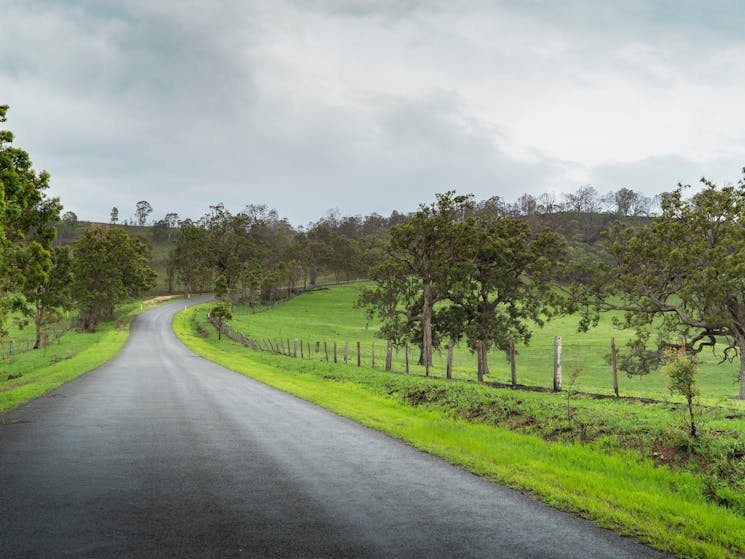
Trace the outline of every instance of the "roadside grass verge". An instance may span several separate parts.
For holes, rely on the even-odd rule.
[[[43,348],[17,354],[11,359],[0,361],[0,413],[10,410],[32,399],[36,398],[85,373],[94,369],[114,357],[122,348],[128,337],[130,323],[134,316],[152,305],[136,302],[118,307],[115,317],[110,321],[100,324],[95,333],[83,333],[72,329],[68,331],[58,340]]]
[[[467,383],[388,373],[366,367],[337,365],[316,360],[303,360],[250,350],[225,338],[218,342],[213,329],[204,323],[205,307],[179,312],[172,323],[178,336],[197,353],[228,368],[305,399],[395,437],[485,477],[528,492],[552,506],[575,513],[659,549],[687,557],[737,557],[745,555],[745,502],[737,500],[740,488],[716,488],[714,478],[703,476],[693,461],[674,468],[664,459],[656,462],[632,442],[639,435],[647,445],[663,444],[660,448],[676,457],[686,443],[679,429],[673,427],[675,404],[644,405],[638,402],[599,400],[556,394],[520,392]],[[710,420],[710,431],[720,431],[726,423],[728,445],[718,450],[725,454],[742,439],[743,425],[737,410],[726,410]]]

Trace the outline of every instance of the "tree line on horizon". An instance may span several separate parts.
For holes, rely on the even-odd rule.
[[[409,213],[343,217],[333,212],[306,227],[295,228],[268,206],[251,204],[234,214],[218,203],[198,220],[182,219],[172,212],[150,226],[151,238],[170,250],[165,272],[169,292],[182,285],[184,293],[213,291],[218,284],[223,298],[253,305],[270,303],[300,287],[316,286],[320,278],[349,279],[369,277],[375,285],[365,291],[359,303],[382,319],[381,334],[397,343],[411,342],[421,348],[421,363],[427,367],[433,346],[464,340],[477,354],[479,376],[488,370],[486,355],[492,346],[504,350],[510,339],[529,340],[531,329],[558,312],[577,312],[580,329],[591,328],[603,311],[624,310],[618,326],[633,329],[636,335],[622,358],[622,368],[630,374],[645,374],[661,364],[665,352],[683,348],[692,359],[701,351],[723,347],[721,358],[740,361],[740,398],[745,398],[745,181],[721,187],[703,179],[704,189],[689,196],[682,185],[653,199],[625,188],[602,196],[589,185],[560,197],[523,195],[511,204],[496,196],[482,201],[452,191],[437,195],[434,202]],[[92,226],[66,244],[60,242],[78,221],[73,212],[63,214],[60,199],[48,196],[49,173],[36,173],[26,152],[14,146],[12,132],[0,129],[0,332],[9,314],[35,324],[37,348],[44,323],[57,319],[61,311],[75,309],[80,329],[92,332],[100,321],[112,316],[116,305],[155,286],[150,243],[117,224],[118,211],[112,210],[112,224]],[[146,200],[137,204],[138,225],[144,226],[153,209]],[[0,122],[5,122],[8,106],[0,106]]]

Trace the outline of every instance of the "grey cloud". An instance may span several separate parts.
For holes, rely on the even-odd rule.
[[[675,156],[661,157],[652,157],[634,162],[599,166],[591,171],[589,182],[601,191],[614,190],[624,187],[631,188],[652,195],[675,189],[679,183],[696,188],[700,187],[700,179],[704,177],[718,184],[734,183],[740,178],[742,168],[745,164],[745,155],[741,158],[722,158],[702,163]]]
[[[643,83],[656,78],[663,89],[667,78],[617,53],[628,41],[637,40],[674,71],[686,70],[678,63],[694,50],[695,64],[710,72],[706,57],[728,39],[693,42],[688,29],[702,16],[704,38],[717,29],[729,29],[738,18],[703,14],[693,4],[674,13],[669,26],[640,0],[613,11],[588,2],[422,2],[344,2],[335,0],[258,2],[161,0],[157,2],[80,0],[68,2],[13,2],[8,5],[0,39],[0,102],[12,104],[8,124],[39,167],[51,170],[55,193],[82,218],[106,219],[111,206],[117,205],[126,217],[138,199],[149,198],[157,213],[169,211],[196,217],[218,200],[235,210],[248,203],[268,203],[297,225],[319,217],[330,207],[348,214],[412,209],[450,187],[482,197],[498,194],[511,198],[525,192],[577,188],[568,177],[582,161],[558,161],[534,150],[521,159],[506,154],[510,140],[500,121],[500,111],[516,93],[495,85],[493,112],[486,117],[469,106],[465,88],[483,87],[482,76],[516,76],[545,89],[546,99],[573,79],[586,79],[590,85],[607,72],[621,72]],[[591,170],[590,179],[600,189],[643,184],[657,193],[658,184],[676,182],[678,170],[705,171],[706,167],[679,156],[625,165],[606,165]],[[365,75],[365,66],[387,67],[401,57],[400,74],[383,74],[390,83],[376,83]],[[336,76],[346,89],[325,96],[324,90]],[[324,55],[339,64],[326,69]],[[359,75],[349,76],[343,72],[362,67]],[[306,68],[313,83],[305,83]]]

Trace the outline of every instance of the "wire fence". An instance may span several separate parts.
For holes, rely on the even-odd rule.
[[[555,336],[553,346],[537,347],[519,347],[512,343],[507,351],[490,350],[483,372],[483,380],[492,385],[543,391],[581,390],[588,393],[619,397],[625,386],[629,387],[624,396],[638,395],[637,387],[623,374],[619,380],[615,338],[609,341],[607,355],[598,355],[597,348],[565,347],[561,336]],[[358,367],[364,366],[397,373],[424,375],[462,380],[474,380],[477,376],[477,353],[467,348],[451,345],[434,352],[431,366],[427,369],[422,365],[419,347],[407,344],[397,345],[390,341],[332,341],[299,337],[255,338],[237,330],[228,324],[208,315],[208,320],[220,334],[248,348],[299,359],[307,359]],[[663,383],[655,381],[646,386],[644,392],[662,395]]]
[[[4,339],[0,339],[0,360],[12,360],[15,356],[35,349],[36,341],[35,337],[23,337],[25,338]],[[39,347],[44,351],[52,343],[59,340],[71,327],[69,324],[65,323],[63,327],[43,331],[41,337]]]

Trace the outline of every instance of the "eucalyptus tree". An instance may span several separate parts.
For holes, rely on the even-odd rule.
[[[210,250],[207,230],[201,226],[185,220],[181,226],[172,251],[169,258],[169,274],[177,278],[182,283],[185,297],[189,297],[195,290],[205,290],[211,281],[212,273],[210,262]]]
[[[637,229],[618,224],[609,230],[603,243],[616,261],[610,264],[597,263],[585,282],[574,284],[574,298],[579,303],[585,305],[581,327],[586,328],[597,322],[599,312],[609,310],[626,311],[620,325],[634,329],[636,334],[620,364],[630,374],[645,374],[659,365],[665,349],[678,348],[681,336],[685,336],[687,352],[694,353],[723,346],[722,359],[733,359],[740,356],[739,397],[745,400],[745,182],[741,179],[737,185],[719,187],[702,178],[705,189],[686,199],[683,186],[662,196],[662,213],[648,225]]]
[[[506,351],[511,340],[529,343],[533,325],[542,326],[544,320],[562,308],[563,301],[555,287],[555,281],[566,254],[566,243],[561,235],[545,230],[535,235],[531,234],[530,226],[523,220],[487,215],[468,222],[465,246],[448,297],[452,304],[443,308],[438,321],[443,329],[455,339],[465,335],[471,347],[477,354],[477,369],[479,380],[488,372],[487,354],[492,346]]]
[[[59,221],[61,206],[58,198],[49,198],[46,194],[49,184],[49,175],[46,171],[36,174],[27,151],[12,146],[13,134],[9,131],[0,129],[0,329],[2,329],[4,315],[11,306],[23,310],[28,304],[17,294],[32,292],[41,284],[47,281],[51,265],[51,248],[56,234],[54,223]],[[0,110],[0,123],[6,121],[8,105],[1,105]]]
[[[72,294],[79,310],[79,319],[82,330],[94,332],[99,322],[113,315],[116,305],[140,294],[153,286],[156,274],[152,267],[149,247],[142,239],[130,237],[121,229],[107,229],[97,228],[88,230],[73,244],[73,257],[72,266],[74,277],[72,285]]]
[[[154,211],[151,205],[148,201],[143,200],[136,203],[135,216],[137,221],[137,225],[144,226],[146,222],[147,217]]]
[[[35,340],[34,349],[41,347],[43,325],[51,318],[60,319],[59,310],[70,310],[73,306],[71,287],[73,280],[71,259],[68,247],[54,247],[49,255],[38,247],[29,252],[29,257],[24,263],[24,274],[26,278],[23,291],[26,302],[23,312],[33,320],[35,331]]]
[[[468,241],[466,224],[463,216],[468,214],[473,205],[472,195],[457,195],[452,191],[442,194],[437,194],[435,202],[430,205],[421,205],[418,211],[402,224],[391,228],[390,243],[383,261],[370,269],[369,277],[376,282],[375,287],[364,290],[358,303],[367,307],[369,314],[378,314],[383,321],[383,331],[390,335],[399,338],[412,334],[418,325],[422,332],[414,341],[421,344],[422,362],[428,372],[432,363],[434,306],[439,302],[447,300],[450,295],[450,287],[456,276],[458,265],[462,262]]]

